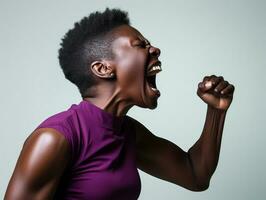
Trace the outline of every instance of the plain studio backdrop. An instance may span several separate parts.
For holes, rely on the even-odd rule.
[[[137,119],[150,129],[154,134],[172,141],[185,150],[195,143],[201,133],[205,119],[206,111],[206,105],[196,95],[197,85],[205,75],[221,75],[236,87],[234,99],[226,118],[219,162],[215,173],[212,178],[209,190],[202,192],[193,192],[168,182],[158,179],[140,171],[142,183],[142,189],[139,199],[144,200],[178,199],[191,200],[210,200],[239,199],[243,200],[256,199],[266,199],[266,159],[265,152],[266,132],[265,107],[266,97],[265,93],[266,37],[266,1],[241,1],[231,0],[217,1],[213,0],[205,1],[172,1],[168,0],[152,1],[129,0],[97,1],[56,1],[48,0],[42,1],[32,0],[26,1],[0,0],[0,79],[1,83],[0,114],[1,129],[0,150],[0,197],[3,197],[9,180],[26,137],[46,118],[56,113],[67,109],[72,105],[80,102],[81,98],[76,87],[65,78],[57,60],[59,46],[61,38],[74,23],[90,13],[97,10],[103,11],[107,6],[111,8],[120,8],[128,11],[133,26],[137,28],[153,44],[161,49],[161,58],[163,71],[157,76],[157,85],[161,92],[161,96],[158,100],[158,108],[153,110],[134,107],[127,114]]]

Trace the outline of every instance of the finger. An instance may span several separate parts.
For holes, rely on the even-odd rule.
[[[205,76],[203,80],[204,82],[217,78],[217,76],[215,75],[211,75],[209,76]]]
[[[204,80],[198,84],[198,88],[203,92],[205,92],[210,89],[212,88],[212,84],[210,80],[216,78],[216,76],[214,75],[210,75],[212,76],[206,76],[202,79]]]
[[[203,78],[203,82],[208,81],[210,80],[211,76],[206,76]],[[212,74],[212,76],[213,76],[213,75]]]
[[[205,92],[211,89],[222,81],[224,80],[222,76],[218,76],[218,77],[214,75],[210,75],[212,76],[205,76],[202,82],[199,83],[198,86],[202,92]]]
[[[217,76],[213,76],[213,78],[212,76],[210,80],[214,86],[216,86],[225,79],[221,76],[215,77]]]
[[[228,81],[222,81],[220,82],[219,83],[214,89],[214,92],[219,93],[229,85]]]
[[[235,89],[235,87],[231,84],[230,84],[220,92],[222,93],[220,94],[227,95],[232,95]]]
[[[204,82],[200,82],[198,85],[199,89],[203,92],[205,92],[211,89],[212,87],[212,82],[210,81],[206,81]]]

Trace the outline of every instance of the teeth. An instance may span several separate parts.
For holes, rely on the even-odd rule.
[[[151,71],[160,70],[161,70],[161,67],[159,66],[153,66],[151,70]]]
[[[149,71],[147,72],[147,76],[152,76],[162,71],[161,67],[162,66],[159,65],[151,67]]]

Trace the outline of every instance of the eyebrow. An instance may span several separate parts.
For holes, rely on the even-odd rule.
[[[146,44],[151,45],[150,41],[144,38],[145,43],[148,43]]]
[[[139,38],[136,39],[143,42],[145,42],[146,45],[151,45],[150,41],[147,39],[143,37]]]

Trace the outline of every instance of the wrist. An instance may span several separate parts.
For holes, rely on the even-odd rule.
[[[212,116],[216,118],[219,118],[220,119],[226,116],[227,110],[220,109],[213,107],[209,105],[207,107],[207,115]]]
[[[207,109],[212,112],[214,112],[218,114],[226,114],[226,113],[228,109],[222,109],[216,108],[210,105],[207,105]]]

